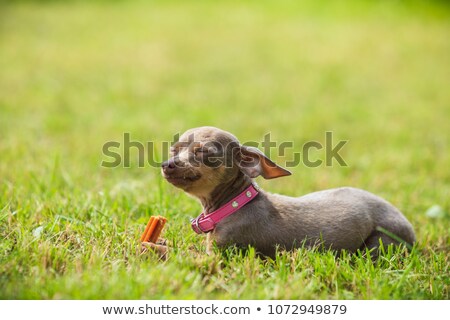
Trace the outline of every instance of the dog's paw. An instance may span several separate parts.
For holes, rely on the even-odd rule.
[[[153,252],[157,254],[160,258],[160,259],[165,260],[167,259],[168,251],[168,247],[166,244],[167,241],[163,239],[158,239],[157,243],[146,242],[142,242],[141,245],[141,254],[145,254],[149,252]]]

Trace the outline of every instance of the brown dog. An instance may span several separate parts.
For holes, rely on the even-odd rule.
[[[346,249],[351,252],[366,248],[378,248],[380,238],[384,245],[400,243],[399,239],[411,244],[415,241],[414,231],[411,225],[399,210],[384,200],[366,191],[348,187],[320,191],[296,198],[269,193],[252,186],[254,178],[260,175],[267,179],[290,175],[289,171],[278,166],[257,149],[241,145],[235,136],[225,131],[212,127],[201,127],[186,131],[173,146],[171,158],[162,164],[162,172],[165,179],[172,184],[200,200],[204,210],[201,216],[194,221],[192,226],[197,233],[208,233],[208,243],[215,241],[219,247],[234,245],[245,248],[250,245],[263,255],[274,256],[277,247],[288,250],[304,245],[309,246],[319,245],[336,250]],[[161,253],[166,251],[164,247],[156,246]]]

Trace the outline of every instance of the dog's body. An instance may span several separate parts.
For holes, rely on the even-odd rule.
[[[413,230],[406,218],[394,207],[384,200],[366,191],[347,187],[316,192],[296,198],[261,192],[256,199],[245,206],[218,225],[211,235],[220,247],[235,244],[243,247],[251,245],[264,255],[273,256],[276,245],[288,250],[303,245],[310,246],[317,245],[338,250],[345,249],[352,252],[365,247],[372,248],[378,247],[380,237],[385,245],[397,242],[376,229],[379,227],[388,230],[407,242],[412,244],[415,240]]]
[[[260,254],[273,256],[277,247],[288,250],[305,245],[310,246],[318,245],[336,250],[346,249],[351,252],[365,248],[378,248],[380,238],[384,245],[397,244],[399,239],[411,244],[415,241],[414,229],[404,216],[393,206],[384,200],[366,191],[347,187],[316,192],[296,198],[273,194],[261,190],[253,200],[229,216],[220,221],[208,236],[209,242],[215,241],[220,248],[235,245],[242,247],[253,246]],[[229,133],[213,127],[202,127],[187,131],[174,146],[173,157],[164,163],[162,167],[164,177],[173,184],[199,199],[203,206],[205,215],[215,211],[238,195],[250,185],[255,177],[260,175],[268,179],[291,174],[288,171],[274,164],[258,150],[240,145],[237,139]],[[219,165],[210,159],[220,159]],[[387,235],[394,234],[394,238]]]

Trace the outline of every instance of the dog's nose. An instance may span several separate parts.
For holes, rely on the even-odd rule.
[[[177,166],[174,158],[172,158],[162,163],[162,169],[164,173],[169,174],[173,173],[175,170]]]

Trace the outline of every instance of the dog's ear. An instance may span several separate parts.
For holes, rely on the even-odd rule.
[[[291,175],[291,172],[277,165],[273,162],[267,157],[258,149],[253,147],[245,146],[241,145],[237,150],[237,154],[235,154],[235,160],[241,171],[251,178],[255,178],[260,175],[266,179],[271,179],[283,176]]]

